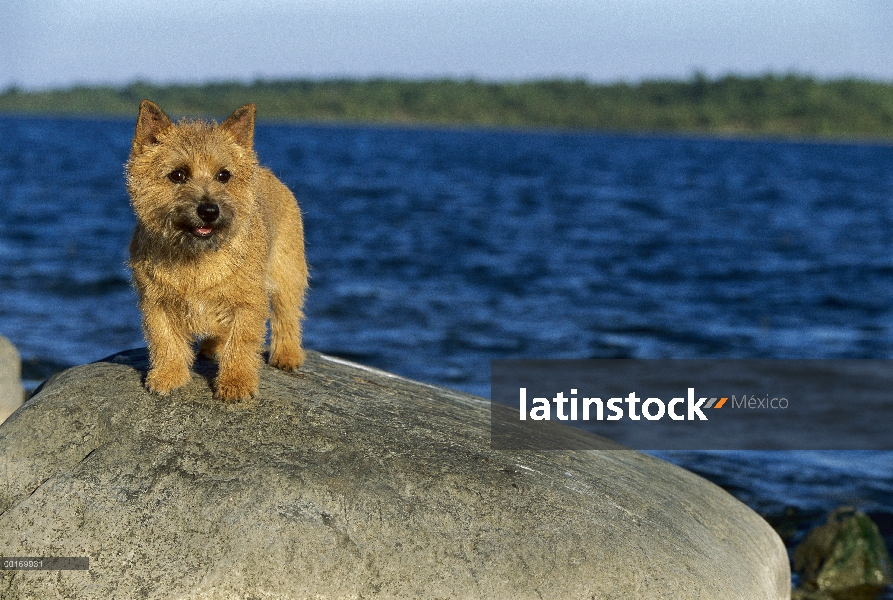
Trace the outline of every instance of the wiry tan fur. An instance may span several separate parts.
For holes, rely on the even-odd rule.
[[[255,106],[250,104],[237,110],[222,124],[184,120],[175,125],[155,104],[145,99],[141,104],[130,156],[126,166],[127,186],[138,221],[130,247],[130,264],[138,294],[151,365],[145,383],[150,390],[164,395],[190,381],[195,339],[201,339],[200,353],[219,360],[214,396],[225,401],[245,400],[258,392],[261,349],[272,304],[270,365],[287,370],[298,369],[305,359],[301,344],[301,311],[308,278],[301,216],[294,196],[270,171],[259,166],[253,148]],[[219,206],[219,218],[205,239],[205,224],[196,211],[203,202]],[[171,173],[179,170],[187,176],[180,182],[172,181]]]

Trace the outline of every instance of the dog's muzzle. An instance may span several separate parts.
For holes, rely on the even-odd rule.
[[[212,224],[217,220],[220,214],[220,210],[218,205],[210,202],[203,202],[197,206],[196,213],[205,225],[194,228],[193,233],[200,237],[208,237],[212,235],[214,231]]]

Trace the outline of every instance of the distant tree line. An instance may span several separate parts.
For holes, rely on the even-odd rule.
[[[512,83],[490,83],[471,80],[309,80],[212,83],[200,85],[155,85],[137,82],[123,87],[75,87],[63,90],[27,91],[11,88],[0,93],[0,114],[104,115],[135,116],[139,101],[146,97],[158,103],[172,116],[193,115],[224,117],[235,108],[250,101],[256,104],[261,119],[286,121],[345,122],[427,125],[555,128],[573,130],[673,132],[754,135],[893,139],[893,84],[855,79],[820,80],[800,75],[727,76],[713,79],[699,74],[687,80],[651,80],[638,83],[597,84],[571,80],[549,80]]]

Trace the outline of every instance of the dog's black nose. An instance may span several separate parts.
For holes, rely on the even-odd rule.
[[[196,212],[201,220],[206,223],[211,223],[217,220],[220,212],[217,204],[205,202],[198,205]]]

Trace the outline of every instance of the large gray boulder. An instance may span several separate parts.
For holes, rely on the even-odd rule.
[[[786,599],[790,596],[789,562],[780,539],[760,517],[718,487],[682,469],[632,450],[560,451],[495,451],[489,447],[489,406],[483,399],[420,383],[311,352],[301,372],[292,375],[264,366],[258,400],[232,406],[213,400],[208,382],[214,365],[200,360],[191,384],[166,398],[149,395],[141,386],[147,358],[141,349],[59,373],[0,428],[0,551],[6,556],[89,556],[89,571],[0,571],[0,597],[9,600],[29,598],[435,598],[760,599]]]
[[[23,391],[21,383],[21,364],[20,357],[15,347],[7,338],[0,336],[0,424],[22,404],[23,396]]]

